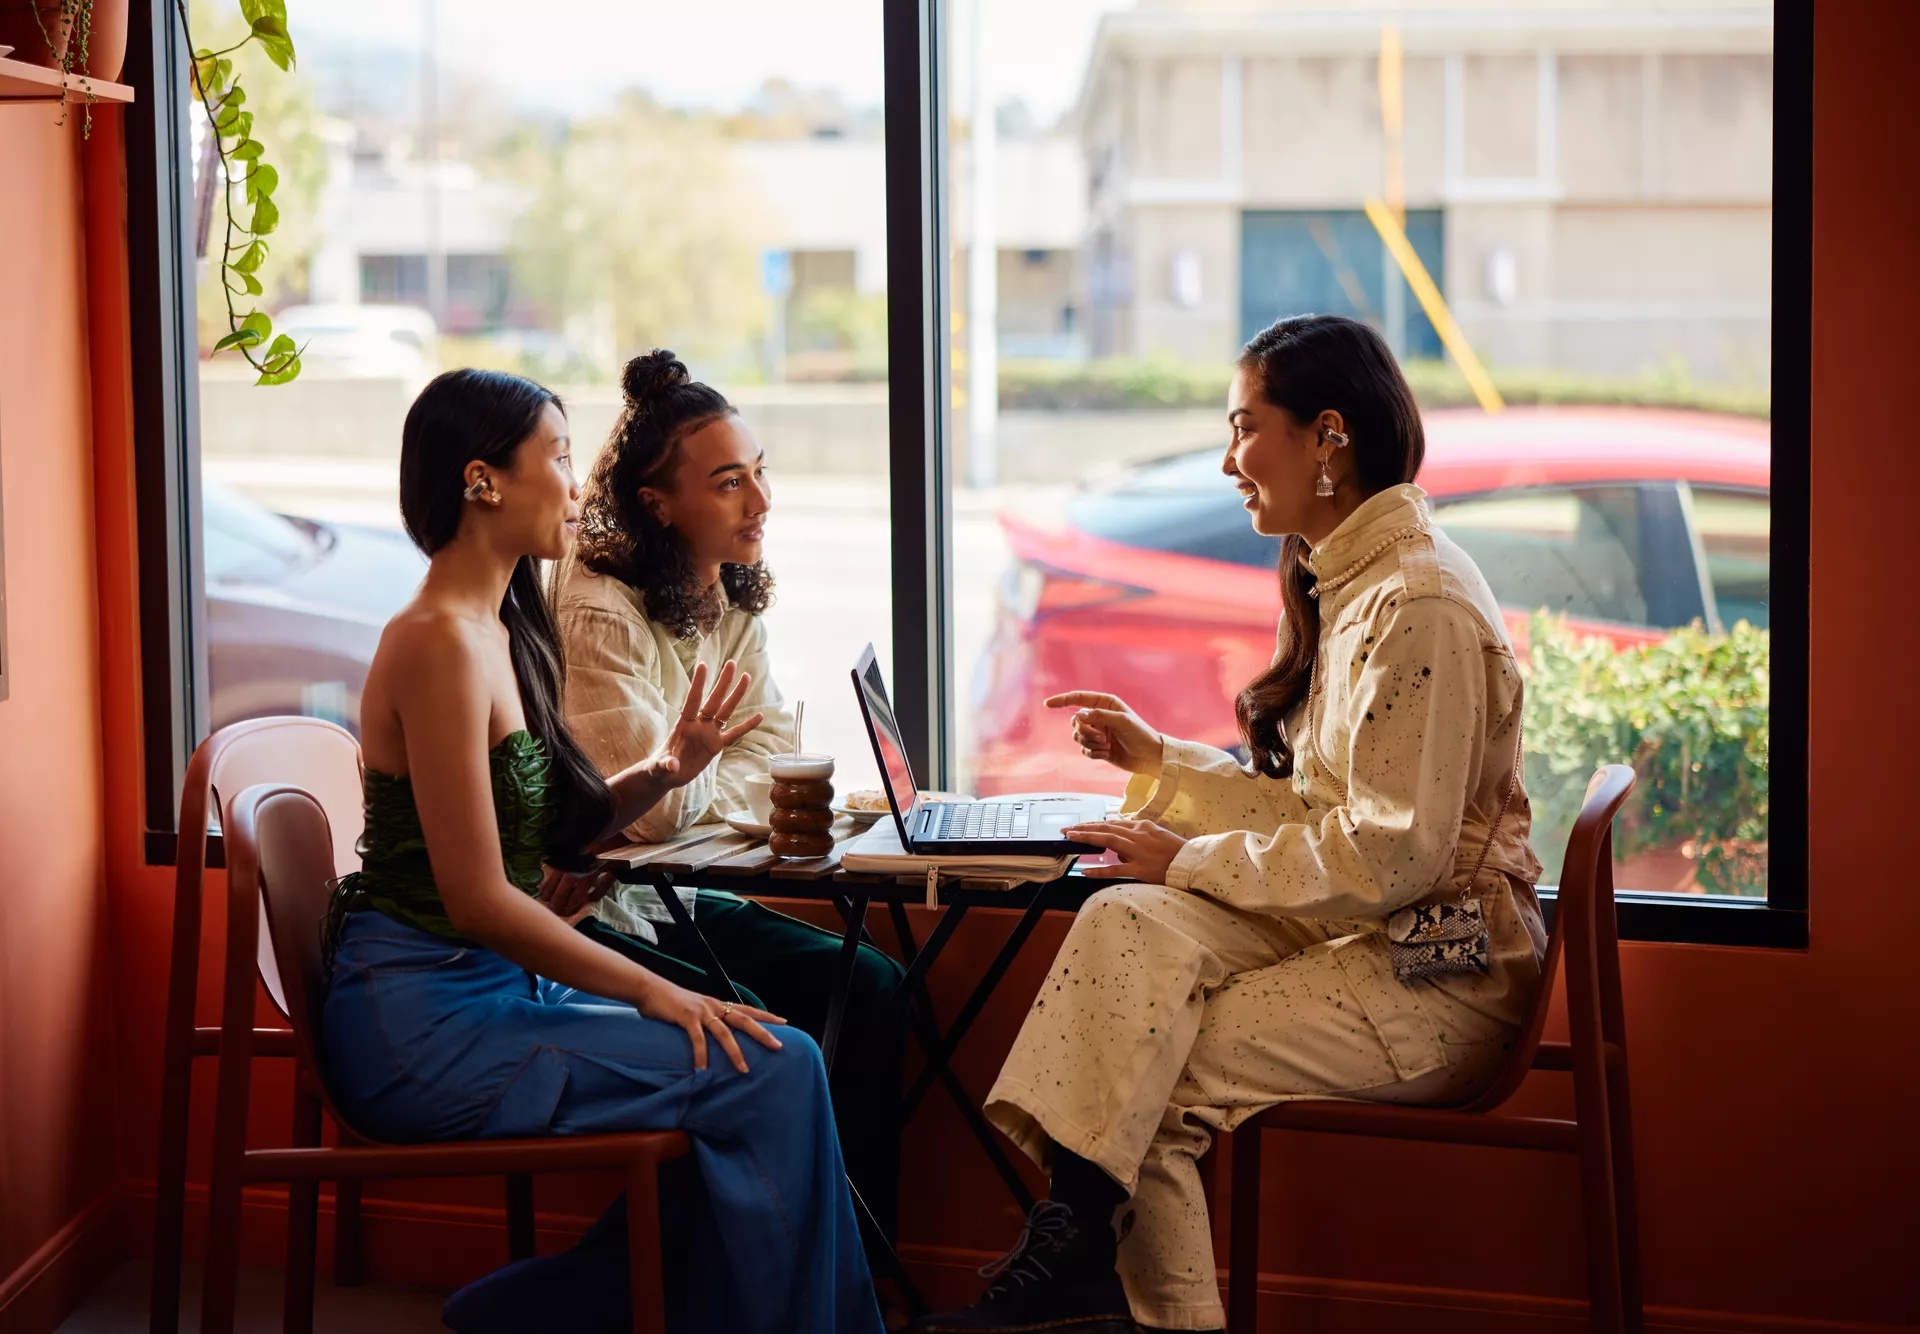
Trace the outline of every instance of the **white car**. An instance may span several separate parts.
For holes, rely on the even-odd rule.
[[[420,385],[437,373],[437,327],[431,315],[419,306],[360,304],[325,304],[287,307],[275,319],[275,333],[289,335],[302,349],[302,372],[358,378],[395,378]]]

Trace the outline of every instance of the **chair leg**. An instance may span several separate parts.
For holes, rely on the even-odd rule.
[[[335,1203],[335,1285],[341,1287],[357,1287],[364,1281],[362,1238],[361,1183],[358,1179],[337,1181]]]
[[[632,1334],[666,1334],[658,1185],[660,1164],[651,1160],[636,1164],[629,1170],[626,1192],[630,1246],[629,1264],[632,1301]]]
[[[176,1021],[171,1014],[165,1048],[159,1127],[159,1151],[154,1209],[154,1252],[149,1295],[150,1334],[178,1334],[184,1236],[185,1183],[187,1167],[187,1130],[191,1077],[190,1037],[177,1038],[172,1031]],[[193,1018],[189,1010],[183,1022],[190,1032]]]
[[[1608,1119],[1603,1098],[1596,1106],[1579,1110],[1581,1193],[1586,1242],[1591,1329],[1594,1334],[1626,1334],[1623,1304],[1620,1242]]]
[[[207,1244],[202,1292],[201,1334],[232,1334],[235,1326],[242,1205],[241,1161],[244,1153],[244,1123],[239,1134],[228,1135],[217,1132],[209,1188]]]
[[[1232,1133],[1231,1146],[1233,1179],[1232,1183],[1227,1328],[1233,1334],[1254,1334],[1257,1325],[1260,1204],[1263,1132],[1256,1126],[1246,1126]]]
[[[1609,1079],[1610,1104],[1609,1119],[1621,1297],[1624,1328],[1631,1334],[1640,1334],[1644,1327],[1643,1298],[1640,1267],[1641,1259],[1638,1223],[1635,1166],[1627,1072],[1623,1065]]]
[[[289,1184],[283,1308],[283,1331],[287,1334],[312,1334],[317,1235],[319,1183],[310,1179]],[[314,1147],[320,1143],[321,1103],[308,1089],[297,1087],[294,1096],[294,1114],[290,1142],[293,1147]]]
[[[531,1258],[536,1254],[535,1222],[532,1178],[529,1173],[508,1173],[506,1180],[506,1204],[509,1259],[515,1261]]]

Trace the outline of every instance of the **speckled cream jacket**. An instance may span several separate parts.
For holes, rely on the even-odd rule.
[[[1515,766],[1521,739],[1522,684],[1497,603],[1478,568],[1432,521],[1423,491],[1410,483],[1373,495],[1311,554],[1322,620],[1315,690],[1286,720],[1297,757],[1293,776],[1278,780],[1250,773],[1222,750],[1169,739],[1161,773],[1129,784],[1126,812],[1157,821],[1190,838],[1171,866],[1167,883],[1251,913],[1315,921],[1330,937],[1353,936],[1335,955],[1404,1073],[1433,1065],[1431,1007],[1461,1004],[1496,1022],[1519,1023],[1533,994],[1545,937],[1532,887],[1542,870],[1529,844],[1530,808]],[[1472,886],[1490,923],[1490,972],[1444,975],[1421,987],[1405,987],[1392,976],[1384,936],[1385,918],[1406,905],[1460,897],[1486,847],[1485,862]]]

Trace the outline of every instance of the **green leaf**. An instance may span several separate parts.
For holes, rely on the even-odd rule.
[[[300,358],[294,357],[280,370],[261,374],[255,384],[268,386],[288,383],[298,377],[301,367]]]
[[[238,160],[247,161],[260,158],[264,150],[259,140],[249,139],[237,145],[231,152],[230,156]]]
[[[279,182],[277,170],[262,160],[256,163],[244,178],[246,200],[252,204],[268,200],[277,189]],[[253,228],[257,233],[259,228]]]
[[[234,271],[245,274],[257,272],[268,251],[264,242],[254,240],[230,266]]]
[[[235,125],[242,113],[236,108],[228,106],[218,111],[215,116],[215,127],[223,137],[231,136]]]
[[[223,57],[218,60],[215,78],[217,85],[224,88],[232,78],[233,70],[233,63],[231,59]]]
[[[283,333],[276,336],[267,350],[266,357],[269,361],[288,356],[297,355],[298,349],[292,337]]]
[[[252,311],[241,322],[241,328],[252,330],[256,333],[255,341],[262,341],[271,333],[272,327],[270,318],[264,312]]]
[[[233,125],[226,136],[243,141],[251,137],[251,132],[254,121],[253,113],[249,111],[240,111],[236,117]]]
[[[294,46],[290,38],[257,36],[260,46],[277,67],[284,71],[291,71],[296,59]]]
[[[279,220],[279,211],[270,198],[263,196],[258,199],[248,230],[257,236],[268,235],[277,228]]]
[[[240,275],[248,296],[258,296],[264,294],[264,287],[251,272]]]
[[[250,25],[269,12],[263,0],[239,0],[239,5],[242,15]]]
[[[213,349],[215,353],[237,347],[249,347],[259,343],[263,336],[259,331],[251,328],[244,327],[235,330],[222,338],[216,343]]]
[[[222,108],[237,108],[245,102],[246,95],[243,87],[235,86],[225,96],[222,101]]]
[[[289,37],[288,29],[283,18],[268,14],[264,14],[250,23],[254,36],[263,40],[278,39],[284,40]]]

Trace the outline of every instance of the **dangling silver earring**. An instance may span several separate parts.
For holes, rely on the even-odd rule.
[[[1320,463],[1320,470],[1315,487],[1315,495],[1320,498],[1332,498],[1335,493],[1335,485],[1330,473],[1327,459],[1323,458]]]

